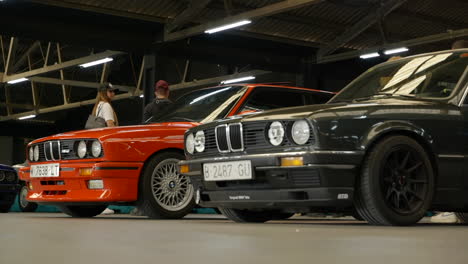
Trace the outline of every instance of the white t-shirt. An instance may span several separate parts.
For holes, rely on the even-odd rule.
[[[105,121],[107,121],[111,120],[115,122],[114,117],[114,112],[110,104],[106,102],[101,101],[98,105],[97,109],[96,110],[96,114],[98,117],[102,117]]]

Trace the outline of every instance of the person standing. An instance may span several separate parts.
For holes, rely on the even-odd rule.
[[[168,106],[173,103],[168,99],[169,95],[169,86],[167,82],[163,80],[159,80],[155,85],[154,93],[155,97],[154,101],[148,104],[144,109],[143,122],[146,122],[152,120],[156,120],[160,117],[162,113]]]
[[[93,109],[92,114],[96,116],[100,117],[104,119],[107,127],[111,127],[118,126],[118,121],[117,116],[111,104],[112,99],[115,97],[115,92],[119,90],[114,88],[111,83],[104,83],[100,88],[98,95],[97,101]]]

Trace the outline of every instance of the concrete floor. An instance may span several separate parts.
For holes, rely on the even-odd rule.
[[[426,224],[422,223],[412,227],[374,227],[358,221],[333,219],[321,220],[300,217],[285,221],[262,224],[238,224],[228,221],[217,215],[191,215],[182,220],[152,220],[142,217],[123,215],[100,216],[92,219],[78,219],[55,213],[9,213],[0,215],[0,264],[32,263],[36,264],[115,263],[169,263],[235,263],[239,264],[262,263],[268,264],[281,263],[393,263],[440,263],[445,264],[468,263],[468,225]]]

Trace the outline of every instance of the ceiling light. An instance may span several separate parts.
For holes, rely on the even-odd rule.
[[[142,94],[138,97],[143,98],[144,98],[144,95]]]
[[[113,58],[108,58],[110,57],[102,59],[87,63],[79,65],[81,67],[85,68],[108,62],[113,61]]]
[[[26,78],[19,78],[21,79],[17,79],[6,82],[9,84],[13,84],[26,81],[29,79]]]
[[[360,56],[361,59],[366,59],[371,58],[378,57],[381,55],[377,52],[372,52],[374,53],[369,53],[361,55]]]
[[[252,80],[255,79],[255,76],[249,76],[245,77],[241,77],[239,78],[226,80],[221,82],[221,84],[227,84],[239,82],[248,80]]]
[[[19,117],[18,120],[21,120],[34,118],[37,116],[35,115],[26,115],[28,116]]]
[[[252,23],[251,22],[250,20],[244,20],[230,24],[218,27],[206,30],[205,33],[211,34],[214,33],[225,30],[237,27],[248,24]]]
[[[405,52],[409,50],[409,49],[405,47],[400,47],[402,48],[397,48],[384,51],[384,54],[387,55],[398,53]]]

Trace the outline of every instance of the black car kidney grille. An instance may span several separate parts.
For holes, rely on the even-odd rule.
[[[226,126],[219,126],[215,128],[216,139],[218,148],[220,152],[229,152],[229,147],[227,135],[227,131]]]
[[[240,123],[236,123],[238,124],[233,124],[229,126],[229,137],[232,151],[238,151],[243,150],[243,144],[242,131],[242,127]]]

